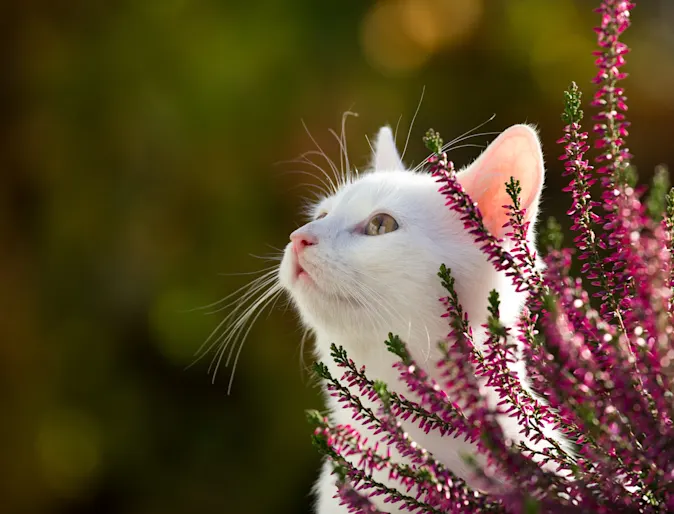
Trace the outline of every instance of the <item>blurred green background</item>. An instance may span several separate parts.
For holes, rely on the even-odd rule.
[[[317,178],[292,172],[299,169],[315,174],[307,165],[278,164],[313,148],[301,119],[329,154],[338,160],[338,146],[327,129],[339,129],[342,113],[351,108],[361,115],[347,122],[350,158],[362,168],[369,156],[365,136],[401,118],[398,140],[403,141],[425,85],[426,93],[413,129],[405,161],[415,163],[424,157],[421,136],[430,125],[449,139],[496,115],[483,130],[499,130],[525,120],[539,125],[549,165],[544,214],[563,215],[569,200],[559,194],[563,183],[558,162],[562,89],[575,79],[591,97],[595,17],[587,0],[552,2],[535,0],[381,0],[377,2],[309,0],[118,0],[5,0],[0,7],[0,177],[0,407],[0,513],[244,514],[308,512],[310,487],[319,467],[302,410],[320,407],[319,393],[301,364],[301,334],[294,314],[281,303],[256,323],[242,351],[230,396],[227,392],[230,370],[223,370],[211,385],[207,359],[186,370],[199,346],[225,315],[188,310],[219,300],[251,279],[223,274],[261,270],[267,264],[249,255],[273,253],[301,221],[299,211]],[[670,0],[648,1],[634,9],[634,25],[624,38],[630,44],[628,92],[635,164],[647,179],[656,163],[674,163],[674,6]],[[480,149],[469,147],[451,153],[456,163],[465,165]]]

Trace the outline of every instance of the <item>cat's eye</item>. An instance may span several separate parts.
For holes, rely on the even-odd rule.
[[[364,234],[372,236],[380,235],[398,230],[399,226],[396,220],[391,216],[383,212],[372,217],[365,228]]]
[[[315,218],[315,220],[321,219],[327,216],[328,213],[326,212],[320,212]]]

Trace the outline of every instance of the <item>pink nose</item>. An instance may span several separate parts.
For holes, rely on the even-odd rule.
[[[298,254],[305,249],[305,247],[317,244],[318,242],[317,237],[306,232],[305,231],[297,230],[290,235],[290,239],[292,243],[293,250]]]

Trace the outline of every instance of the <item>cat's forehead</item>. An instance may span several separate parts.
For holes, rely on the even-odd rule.
[[[351,183],[344,185],[334,194],[322,200],[316,204],[314,210],[316,214],[334,211],[349,211],[387,207],[394,207],[410,198],[417,196],[433,184],[433,179],[427,175],[405,171],[375,171],[361,176]]]

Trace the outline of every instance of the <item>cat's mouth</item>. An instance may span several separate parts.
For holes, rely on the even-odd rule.
[[[310,275],[308,273],[297,260],[295,261],[294,276],[295,280],[299,280],[303,278],[310,278]]]
[[[300,262],[300,259],[296,254],[293,259],[293,278],[295,282],[302,280],[306,280],[313,281],[310,275],[302,265]]]

